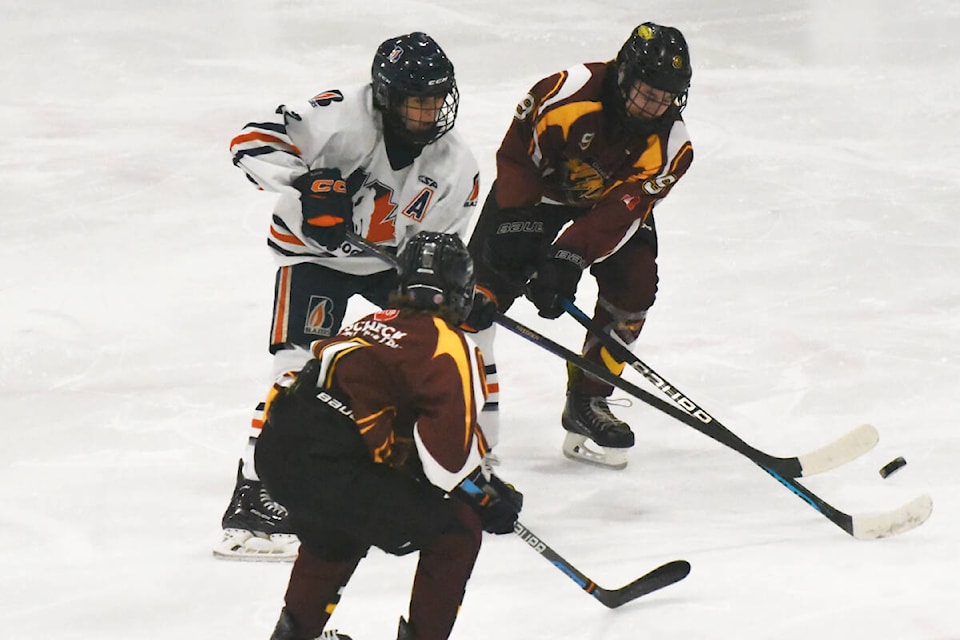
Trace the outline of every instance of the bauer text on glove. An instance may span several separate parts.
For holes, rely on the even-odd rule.
[[[537,308],[540,316],[552,319],[559,317],[564,312],[560,302],[565,299],[573,302],[579,280],[586,265],[584,258],[575,252],[565,249],[552,247],[546,258],[540,264],[536,275],[529,285],[527,296]]]
[[[519,207],[500,210],[498,222],[494,231],[483,240],[480,259],[508,282],[518,286],[527,282],[535,267],[535,257],[532,261],[530,256],[538,256],[546,242],[543,221],[539,219],[540,213],[535,207]]]

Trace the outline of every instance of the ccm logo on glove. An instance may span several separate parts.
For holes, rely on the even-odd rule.
[[[318,194],[330,192],[345,193],[347,192],[346,182],[341,179],[316,179],[310,184],[309,189],[313,194]]]

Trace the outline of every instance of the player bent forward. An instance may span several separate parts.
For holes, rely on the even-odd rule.
[[[281,615],[271,640],[346,638],[323,630],[354,570],[372,545],[396,556],[421,551],[411,594],[408,622],[400,618],[399,639],[442,640],[449,637],[481,544],[481,532],[511,533],[522,503],[522,495],[480,467],[488,446],[476,418],[484,400],[484,384],[476,348],[458,327],[470,309],[474,294],[473,262],[456,235],[420,232],[399,255],[399,287],[389,308],[367,316],[328,339],[312,344],[312,358],[300,372],[284,374],[274,386],[267,403],[267,419],[255,453],[256,470],[270,493],[287,507],[292,527],[302,544],[292,570]]]
[[[692,73],[687,43],[678,29],[647,22],[636,27],[613,61],[585,63],[541,79],[521,102],[497,153],[497,178],[488,195],[469,243],[478,270],[478,290],[504,313],[524,292],[545,318],[558,318],[563,312],[562,300],[573,300],[584,270],[596,279],[598,294],[593,320],[629,345],[637,340],[658,289],[658,244],[653,212],[683,176],[693,160],[693,150],[682,116]],[[562,449],[568,458],[620,469],[627,465],[626,451],[635,444],[631,427],[612,413],[607,401],[614,387],[571,366],[568,370],[567,396],[561,419],[566,434]],[[583,346],[583,357],[619,376],[625,365],[609,354],[595,337],[588,335]],[[483,330],[494,317],[488,311],[485,324],[476,310],[470,326]],[[483,351],[488,368],[494,368],[493,353],[489,347]],[[493,342],[486,329],[476,336],[479,343]],[[477,302],[474,307],[483,311],[491,303]],[[586,439],[592,440],[599,450],[588,449]]]

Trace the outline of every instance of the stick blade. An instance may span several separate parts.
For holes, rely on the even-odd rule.
[[[924,523],[930,516],[932,512],[932,498],[928,495],[922,495],[897,509],[882,513],[856,515],[852,517],[852,534],[856,539],[869,540],[882,538],[900,534],[913,529]]]
[[[802,467],[801,477],[806,477],[832,470],[861,456],[873,448],[879,442],[879,435],[877,429],[871,424],[862,424],[838,439],[817,450],[797,457]]]
[[[655,591],[659,590],[682,580],[690,573],[691,567],[690,563],[684,560],[676,560],[665,564],[653,570],[621,588],[614,590],[597,589],[592,593],[601,603],[610,608],[615,608]]]

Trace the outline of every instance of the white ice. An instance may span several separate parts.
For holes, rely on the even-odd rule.
[[[766,1],[486,0],[481,2],[240,0],[4,1],[0,21],[0,239],[0,488],[0,637],[14,639],[266,639],[279,612],[290,565],[228,563],[210,557],[245,436],[249,411],[267,386],[270,364],[265,350],[274,271],[264,238],[274,196],[257,192],[231,164],[227,143],[245,122],[268,116],[277,104],[366,78],[373,50],[386,37],[420,29],[434,35],[454,61],[463,96],[459,127],[475,150],[487,186],[494,176],[494,153],[517,102],[536,79],[570,65],[611,58],[634,25],[646,20],[679,26],[690,42],[695,70],[686,117],[697,153],[692,169],[658,211],[661,288],[636,352],[746,441],[777,456],[806,452],[867,421],[880,429],[878,448],[846,467],[802,482],[847,513],[884,511],[926,492],[933,496],[934,516],[916,531],[872,543],[851,538],[738,454],[639,402],[618,411],[636,427],[637,443],[626,471],[615,472],[578,465],[560,456],[563,362],[506,332],[499,333],[503,417],[501,474],[527,494],[522,520],[603,587],[618,587],[663,562],[685,557],[694,567],[686,581],[617,610],[606,610],[513,536],[487,538],[453,636],[460,639],[854,639],[943,640],[960,638],[960,496],[958,492],[960,340],[960,6],[952,0]],[[372,553],[360,567],[331,623],[357,640],[394,639],[397,618],[405,612],[414,561]],[[576,350],[583,335],[573,320],[544,321],[522,300],[510,315]],[[876,470],[898,454],[910,464],[885,481]],[[592,307],[592,284],[585,280],[576,302]]]

